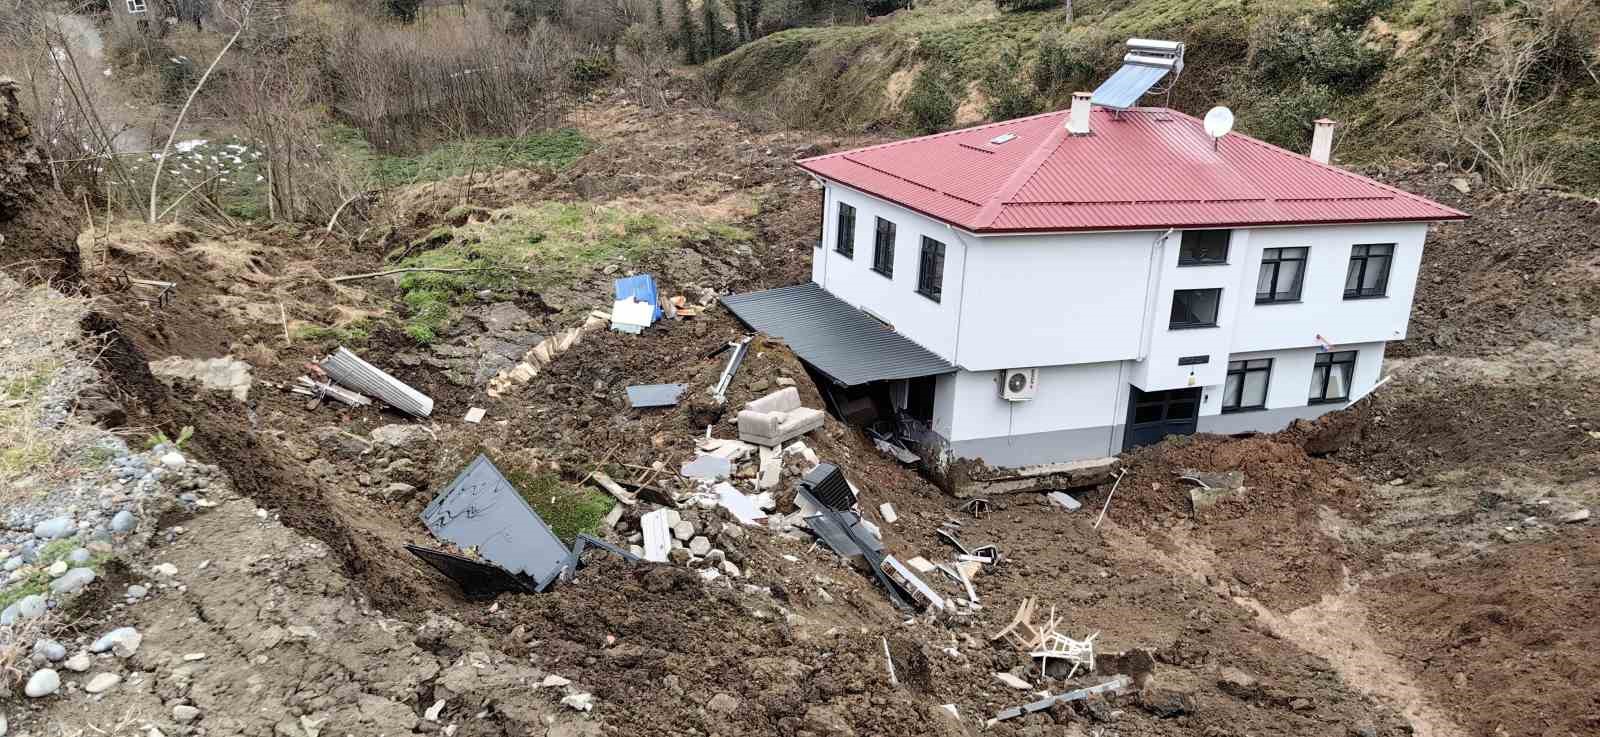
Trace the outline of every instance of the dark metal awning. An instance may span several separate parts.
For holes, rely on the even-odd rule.
[[[955,372],[956,366],[823,289],[814,282],[745,294],[725,296],[722,301],[739,319],[753,329],[783,340],[804,361],[838,384],[852,386],[878,381],[922,377]]]

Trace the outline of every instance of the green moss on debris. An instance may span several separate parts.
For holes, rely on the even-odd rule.
[[[599,491],[566,483],[554,474],[532,474],[522,471],[507,472],[507,477],[523,497],[564,543],[571,545],[580,533],[598,533],[605,517],[616,503],[614,499]]]

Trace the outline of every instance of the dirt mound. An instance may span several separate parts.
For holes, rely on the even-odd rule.
[[[78,275],[79,262],[73,240],[77,231],[76,214],[79,210],[52,185],[44,158],[32,141],[33,129],[18,105],[16,82],[0,75],[0,267],[21,278],[40,278],[69,287]]]
[[[1584,235],[1600,230],[1600,202],[1543,191],[1505,191],[1429,168],[1386,177],[1393,184],[1471,213],[1470,221],[1441,224],[1434,229],[1425,250],[1407,341],[1389,344],[1390,357],[1427,354],[1476,355],[1489,348],[1510,348],[1536,340],[1560,342],[1600,332],[1600,242]],[[1457,189],[1456,184],[1470,189],[1466,194]]]
[[[1381,612],[1375,617],[1395,649],[1434,694],[1472,734],[1563,735],[1595,734],[1600,728],[1600,696],[1593,690],[1600,668],[1593,655],[1600,647],[1600,628],[1594,627],[1593,614],[1600,606],[1600,530],[1585,528],[1550,542],[1502,548],[1480,558],[1390,578],[1377,585],[1383,596],[1371,597]]]
[[[1339,586],[1350,554],[1338,538],[1326,533],[1324,516],[1331,512],[1359,517],[1363,485],[1338,464],[1308,456],[1293,436],[1258,436],[1240,439],[1204,435],[1177,439],[1134,451],[1125,460],[1126,473],[1112,498],[1108,515],[1157,541],[1187,569],[1209,577],[1217,583],[1285,610],[1303,606]],[[1098,511],[1111,487],[1110,483],[1084,498],[1086,507]],[[1192,475],[1214,488],[1209,492],[1181,476]],[[1202,559],[1184,561],[1199,550],[1207,550]]]

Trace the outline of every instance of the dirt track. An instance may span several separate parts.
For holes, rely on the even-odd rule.
[[[597,564],[557,593],[472,605],[397,549],[427,539],[416,513],[476,450],[560,469],[572,481],[600,461],[677,466],[707,419],[689,408],[653,415],[627,409],[620,391],[633,382],[688,381],[698,393],[721,366],[705,354],[738,331],[721,310],[633,337],[600,332],[514,394],[494,401],[421,365],[391,368],[439,400],[428,443],[372,447],[368,435],[383,424],[413,424],[394,414],[306,408],[300,398],[258,386],[248,407],[187,385],[165,390],[141,366],[159,356],[243,355],[266,381],[289,381],[322,345],[281,345],[277,315],[251,306],[284,303],[295,320],[393,309],[392,287],[378,282],[336,292],[318,278],[381,263],[380,247],[327,242],[317,235],[256,234],[248,265],[178,258],[196,242],[187,235],[137,240],[111,257],[184,282],[179,303],[164,313],[114,294],[93,326],[125,337],[102,357],[108,378],[128,392],[140,423],[198,427],[195,442],[245,497],[190,523],[196,537],[139,565],[170,557],[240,574],[191,576],[188,595],[137,614],[175,653],[184,637],[215,638],[216,671],[254,680],[251,694],[209,685],[207,728],[246,734],[307,734],[301,715],[350,735],[439,728],[418,718],[438,697],[461,734],[528,734],[559,714],[548,734],[732,734],[976,734],[979,719],[1032,698],[993,679],[1000,670],[1038,679],[1023,656],[988,641],[1026,595],[1056,607],[1075,637],[1098,631],[1102,652],[1148,649],[1155,675],[1142,693],[997,724],[995,734],[1580,735],[1597,730],[1595,630],[1582,615],[1600,606],[1594,527],[1559,524],[1559,514],[1600,504],[1600,405],[1592,398],[1597,336],[1593,249],[1574,249],[1564,235],[1600,226],[1593,206],[1481,191],[1449,203],[1500,215],[1442,229],[1430,242],[1426,273],[1464,273],[1421,285],[1414,338],[1391,367],[1397,378],[1370,400],[1360,438],[1327,458],[1308,458],[1295,437],[1196,438],[1135,452],[1101,529],[1092,526],[1108,487],[1083,495],[1085,511],[1063,514],[1033,496],[1005,499],[979,520],[833,420],[806,442],[847,469],[872,505],[892,501],[902,519],[884,532],[900,556],[949,557],[933,530],[950,517],[962,520],[965,540],[1000,544],[1009,561],[975,580],[984,608],[969,620],[905,624],[870,582],[807,544],[755,531],[740,546],[744,579],[706,583],[683,569]],[[805,179],[784,163],[810,144],[798,133],[755,134],[711,113],[686,109],[659,115],[601,102],[573,118],[610,143],[556,179],[508,175],[485,182],[480,204],[540,198],[605,201],[673,195],[675,205],[731,214],[762,235],[756,254],[706,253],[645,264],[669,290],[695,285],[726,291],[804,279],[817,204]],[[244,604],[285,586],[291,601],[334,623],[348,650],[306,645],[304,655],[346,683],[312,709],[320,667],[244,669],[246,629],[282,623]],[[1246,490],[1195,516],[1178,473],[1242,471]],[[804,373],[776,346],[747,363],[729,406],[761,393],[759,382]],[[581,717],[527,686],[547,672],[568,676],[599,698],[593,715]],[[421,191],[404,200],[414,238],[454,203]],[[411,351],[400,333],[378,332],[367,352],[382,359]],[[1438,196],[1448,178],[1428,170],[1395,178]],[[880,647],[888,640],[907,685],[889,688]],[[65,701],[30,722],[84,723]],[[1539,285],[1501,299],[1509,268]],[[469,406],[488,407],[491,422],[471,427],[456,421]],[[306,551],[288,563],[250,563],[266,550]],[[420,489],[401,500],[377,492],[396,479]],[[287,528],[253,522],[252,506],[268,507]],[[197,611],[212,627],[188,635],[185,611]],[[524,301],[546,332],[566,325]],[[272,720],[251,715],[263,698],[280,705]],[[441,669],[472,681],[447,694]],[[369,602],[390,618],[362,625]],[[597,273],[582,289],[602,290],[611,277]],[[1515,244],[1513,258],[1496,257],[1493,243]]]

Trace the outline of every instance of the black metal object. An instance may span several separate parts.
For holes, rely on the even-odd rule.
[[[850,510],[854,506],[855,498],[837,467],[830,464],[820,464],[802,479],[798,493],[804,500],[820,511],[807,519],[808,524],[821,541],[836,553],[845,558],[861,557],[867,562],[874,576],[885,589],[892,603],[902,610],[913,611],[917,608],[905,590],[883,570],[885,556],[882,542],[864,528],[860,514]],[[819,483],[833,490],[834,502],[830,503],[814,494]],[[844,499],[837,494],[839,485],[848,496],[849,504],[841,508],[833,506]]]
[[[856,505],[857,499],[842,471],[835,464],[821,463],[802,477],[801,486],[818,504],[839,511],[850,510]]]
[[[504,592],[533,593],[537,590],[530,582],[497,566],[455,554],[408,544],[405,549],[431,567],[457,583],[468,600],[486,600]]]

